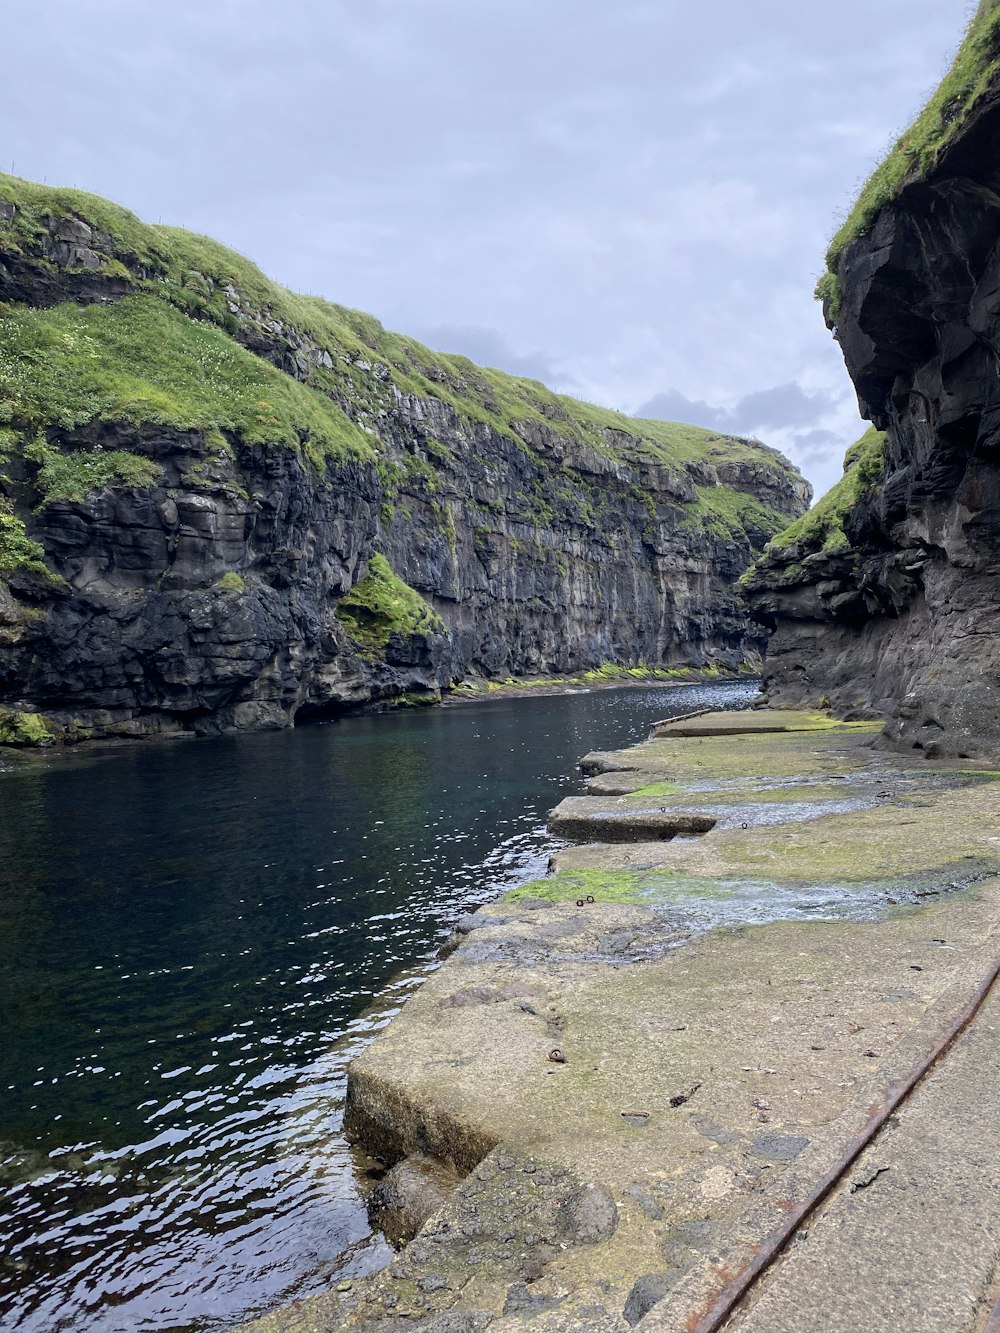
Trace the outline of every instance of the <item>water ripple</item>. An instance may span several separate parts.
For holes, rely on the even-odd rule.
[[[385,1262],[384,1244],[369,1231],[341,1121],[347,1066],[436,965],[435,954],[460,914],[543,871],[552,845],[544,830],[545,811],[579,786],[574,763],[588,749],[630,743],[666,713],[747,703],[747,687],[693,687],[673,691],[655,688],[500,701],[382,718],[360,718],[291,733],[49,759],[0,774],[0,994],[8,1032],[0,1065],[0,1328],[21,1333],[120,1333],[217,1330]]]

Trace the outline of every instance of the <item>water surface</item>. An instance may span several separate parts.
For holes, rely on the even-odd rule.
[[[747,706],[752,686],[629,689],[510,699],[345,721],[288,732],[48,758],[0,774],[0,1212],[0,1329],[31,1333],[190,1333],[219,1329],[384,1262],[384,1243],[370,1234],[340,1124],[347,1064],[435,965],[435,952],[463,911],[543,872],[550,848],[543,817],[564,795],[580,789],[575,763],[587,749],[617,747],[644,738],[653,719],[694,709]]]

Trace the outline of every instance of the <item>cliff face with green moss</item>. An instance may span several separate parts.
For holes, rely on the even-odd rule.
[[[897,744],[935,754],[1000,754],[1000,439],[1000,4],[980,4],[952,69],[926,108],[875,174],[832,246],[819,292],[872,430],[849,454],[844,478],[812,511],[773,542],[747,583],[756,615],[774,633],[768,650],[767,685],[772,699],[789,702],[825,696],[842,708],[873,710],[889,716],[888,736]]]
[[[204,237],[144,224],[108,201],[0,176],[0,705],[99,734],[134,735],[280,725],[403,693],[433,694],[465,676],[580,671],[605,663],[739,662],[757,644],[735,583],[754,555],[806,503],[806,484],[780,455],[758,444],[679,425],[631,420],[390,334],[371,317],[280,289],[240,257]]]

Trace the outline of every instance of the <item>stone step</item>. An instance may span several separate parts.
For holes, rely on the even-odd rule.
[[[672,810],[653,799],[628,802],[628,798],[618,798],[618,802],[611,803],[608,798],[586,796],[566,798],[549,816],[548,829],[553,835],[571,841],[596,843],[647,842],[667,840],[679,835],[700,835],[712,829],[717,821],[715,816],[696,812]]]

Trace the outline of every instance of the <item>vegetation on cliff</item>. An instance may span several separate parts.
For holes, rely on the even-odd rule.
[[[338,603],[337,614],[362,656],[377,657],[384,653],[392,634],[430,634],[443,632],[445,627],[440,617],[422,597],[397,576],[383,556],[375,553],[370,560],[366,577],[355,584]]]
[[[109,305],[60,304],[47,309],[0,305],[0,411],[10,426],[31,434],[47,427],[67,431],[98,421],[231,432],[251,444],[270,442],[304,448],[320,465],[325,457],[374,457],[369,440],[328,397],[290,377],[240,346],[221,329],[194,320],[150,294],[135,294]],[[94,486],[113,480],[115,472],[94,476]],[[126,471],[117,475],[128,484],[140,484]]]
[[[108,200],[73,190],[43,187],[0,172],[0,250],[41,271],[72,271],[116,285],[113,294],[132,293],[110,305],[3,309],[0,331],[12,358],[0,363],[0,406],[6,398],[27,425],[76,426],[86,417],[234,431],[249,443],[266,441],[304,447],[319,468],[326,457],[370,457],[378,450],[377,423],[394,393],[434,399],[451,408],[469,427],[488,426],[534,458],[539,431],[588,447],[609,460],[681,467],[693,463],[762,463],[800,485],[797,471],[779,454],[755,442],[676,423],[640,420],[552,392],[539,382],[476,366],[462,356],[442,354],[385,329],[375,318],[314,297],[296,295],[270,280],[252,263],[211,239],[171,227],[151,226]],[[689,510],[717,530],[735,531],[745,516],[756,526],[776,532],[784,519],[760,506],[749,510],[725,487],[701,484]],[[275,369],[263,358],[278,351],[296,361],[293,375]]]
[[[953,142],[1000,67],[1000,0],[981,0],[953,63],[941,83],[915,121],[904,131],[864,186],[852,210],[831,241],[827,256],[827,269],[817,286],[817,296],[827,301],[831,323],[836,321],[839,305],[838,260],[849,244],[866,231],[882,208],[898,196],[905,185],[930,173],[949,144]]]
[[[844,527],[846,520],[861,498],[879,482],[883,474],[885,433],[872,427],[846,453],[843,475],[810,510],[794,521],[769,542],[763,554],[762,561],[794,555],[799,557],[818,552],[828,554],[847,549],[850,543]]]
[[[377,698],[433,696],[463,677],[599,673],[718,661],[733,669],[760,646],[734,582],[751,557],[807,503],[808,486],[783,456],[759,443],[675,423],[632,419],[391,333],[368,315],[287,291],[220,244],[173,228],[152,227],[107,200],[0,176],[0,572],[4,693],[18,705],[103,734],[140,735],[284,725]]]
[[[14,513],[10,502],[0,497],[0,575],[18,570],[23,570],[42,575],[49,575],[44,559],[44,549],[39,543],[28,537],[23,520]]]

